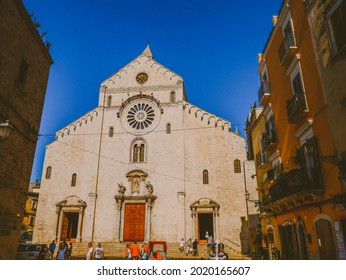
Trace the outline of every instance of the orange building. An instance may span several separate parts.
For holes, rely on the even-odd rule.
[[[287,0],[282,3],[278,16],[273,18],[274,26],[260,57],[258,69],[261,82],[259,93],[259,104],[264,107],[260,116],[265,122],[262,133],[256,136],[260,144],[257,152],[266,160],[265,164],[257,165],[257,176],[261,213],[262,235],[262,245],[268,258],[273,259],[346,259],[346,200],[338,176],[335,153],[313,44],[303,0]]]

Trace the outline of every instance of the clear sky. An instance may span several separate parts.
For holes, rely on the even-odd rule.
[[[173,1],[159,0],[58,0],[22,0],[30,13],[34,9],[37,21],[41,24],[40,33],[47,31],[46,40],[52,44],[50,52],[54,62],[51,67],[41,125],[40,134],[52,134],[97,106],[100,83],[140,54],[145,48],[149,40],[154,59],[184,78],[188,102],[230,121],[234,131],[237,126],[240,134],[245,136],[243,128],[252,103],[257,100],[257,94],[259,87],[259,77],[257,71],[257,54],[261,53],[272,28],[272,16],[277,14],[281,4],[280,0],[249,1],[217,0],[213,1],[201,0],[177,0]],[[52,142],[52,138],[39,137],[31,179],[41,178],[45,147],[48,143]]]

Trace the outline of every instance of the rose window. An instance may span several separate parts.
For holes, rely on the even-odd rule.
[[[143,129],[148,127],[153,123],[155,116],[155,112],[151,105],[143,103],[140,103],[135,105],[128,111],[127,118],[128,123],[132,128],[137,129]]]

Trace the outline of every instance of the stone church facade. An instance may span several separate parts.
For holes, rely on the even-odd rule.
[[[59,240],[65,239],[77,242],[123,242],[153,240],[163,240],[175,243],[182,239],[197,239],[202,243],[210,233],[216,239],[223,243],[233,242],[240,245],[241,216],[246,216],[244,176],[243,163],[246,159],[245,139],[232,132],[230,122],[205,111],[191,104],[187,101],[183,78],[154,60],[148,46],[144,52],[102,83],[100,89],[98,106],[56,133],[56,140],[47,146],[42,176],[40,196],[33,239],[42,242],[54,239]]]

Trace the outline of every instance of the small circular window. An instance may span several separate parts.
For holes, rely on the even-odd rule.
[[[139,129],[143,129],[148,127],[153,123],[155,116],[155,112],[153,108],[148,104],[143,103],[140,103],[133,105],[131,109],[128,111],[127,118],[128,123],[132,128]]]
[[[148,79],[148,75],[145,73],[139,73],[136,77],[136,81],[141,84],[144,84]]]

